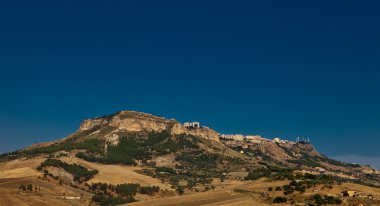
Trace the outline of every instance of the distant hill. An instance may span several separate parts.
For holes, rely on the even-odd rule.
[[[380,180],[379,172],[371,167],[341,162],[329,158],[321,154],[307,141],[294,142],[280,139],[267,139],[259,136],[229,135],[223,135],[197,122],[182,124],[173,119],[169,119],[135,111],[122,111],[111,115],[89,119],[82,122],[78,131],[67,137],[56,141],[37,144],[17,151],[0,155],[0,160],[3,164],[17,160],[24,159],[48,158],[35,169],[45,174],[45,178],[53,177],[59,183],[66,183],[89,192],[98,194],[93,201],[98,202],[107,200],[119,203],[124,203],[132,200],[133,195],[128,193],[125,198],[117,199],[113,198],[116,194],[120,195],[122,190],[143,191],[150,193],[157,192],[155,188],[146,188],[130,185],[117,189],[116,185],[112,186],[91,185],[93,179],[108,180],[98,177],[103,175],[102,168],[96,165],[124,165],[132,167],[138,167],[139,174],[160,180],[178,193],[182,193],[186,191],[206,191],[215,188],[215,180],[236,180],[243,181],[264,178],[272,178],[280,180],[294,178],[294,173],[331,177],[334,181],[358,183],[375,187],[379,186]],[[75,161],[71,162],[66,158],[70,158]],[[107,181],[114,184],[118,181]],[[163,187],[165,185],[154,183]]]

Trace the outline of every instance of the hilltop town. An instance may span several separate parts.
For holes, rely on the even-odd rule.
[[[22,205],[30,202],[35,205],[118,205],[127,203],[131,205],[171,205],[175,204],[196,205],[208,204],[215,205],[267,205],[278,203],[304,205],[338,204],[351,206],[357,204],[372,204],[379,203],[380,188],[380,172],[368,166],[346,163],[331,159],[319,153],[308,139],[298,138],[294,142],[278,138],[270,139],[257,135],[221,134],[198,122],[187,122],[183,124],[175,120],[133,111],[123,111],[110,115],[84,120],[78,130],[67,137],[56,141],[38,144],[13,152],[0,155],[0,197],[6,205]]]

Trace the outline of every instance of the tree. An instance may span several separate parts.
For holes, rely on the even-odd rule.
[[[322,196],[319,194],[315,194],[313,197],[314,202],[319,205],[325,204],[326,203]]]
[[[179,195],[185,194],[184,193],[184,188],[182,186],[178,186],[176,190]]]
[[[27,186],[27,190],[32,191],[33,191],[33,185],[32,184],[28,184]]]
[[[20,183],[19,190],[26,191],[27,187],[25,185],[21,184]]]
[[[285,197],[276,197],[273,202],[276,203],[286,203],[287,202],[287,198]]]

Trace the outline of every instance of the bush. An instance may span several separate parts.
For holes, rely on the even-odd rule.
[[[293,193],[294,191],[293,187],[289,185],[285,185],[283,186],[284,194],[285,195],[287,195]]]
[[[182,186],[178,186],[176,189],[177,193],[180,195],[184,194],[184,188]]]
[[[32,191],[33,191],[33,185],[32,184],[28,184],[27,186],[27,190]]]
[[[25,185],[21,184],[20,183],[19,190],[26,191],[27,189],[27,187]]]
[[[323,198],[320,194],[315,194],[313,197],[314,202],[319,205],[325,204],[325,200]]]
[[[285,197],[276,197],[273,202],[276,203],[286,203],[287,202],[287,198]]]

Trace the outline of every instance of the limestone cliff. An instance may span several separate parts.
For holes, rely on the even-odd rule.
[[[94,118],[83,121],[79,128],[79,132],[93,130],[107,126],[113,128],[108,134],[104,135],[106,141],[112,144],[117,144],[119,136],[117,134],[121,132],[158,132],[167,131],[174,135],[185,134],[193,135],[199,137],[216,141],[219,141],[219,133],[207,127],[203,127],[189,128],[173,119],[168,119],[144,113],[132,111],[121,111],[121,112],[108,116]]]

